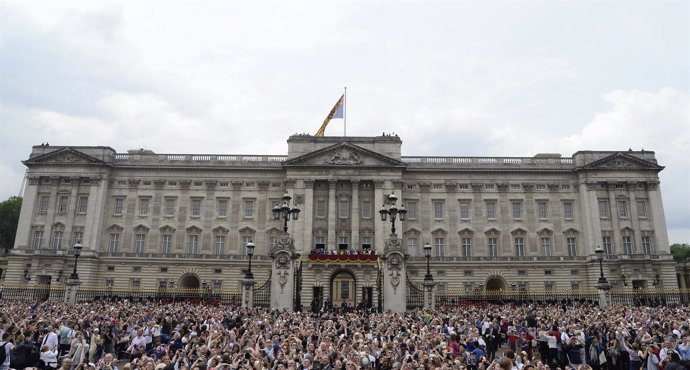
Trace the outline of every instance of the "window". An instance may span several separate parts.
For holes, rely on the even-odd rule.
[[[218,217],[226,217],[227,215],[227,207],[228,203],[227,199],[219,199],[217,202],[217,213]]]
[[[496,217],[496,202],[494,201],[487,201],[486,204],[486,215],[487,219],[495,219]]]
[[[143,253],[145,248],[145,239],[146,235],[144,234],[136,234],[135,249],[135,253]]]
[[[564,218],[567,219],[574,219],[573,204],[571,201],[565,201],[564,203],[563,201]]]
[[[598,202],[599,213],[599,217],[602,218],[608,218],[610,217],[609,206],[608,200],[601,200],[601,198]]]
[[[460,208],[460,218],[463,219],[469,219],[470,217],[470,206],[469,202],[461,202],[459,206]]]
[[[571,270],[571,275],[575,276],[579,275],[579,270]]]
[[[578,283],[573,282],[572,284],[571,282],[571,290],[579,290],[580,288],[580,284]]]
[[[199,217],[201,213],[201,199],[192,199],[191,210],[191,216],[194,217]]]
[[[544,290],[547,292],[553,292],[554,288],[554,283],[552,282],[545,282],[544,285]]]
[[[348,281],[341,281],[340,283],[341,287],[340,292],[340,298],[346,300],[350,298],[349,294],[350,292],[350,282]]]
[[[489,256],[492,257],[497,257],[498,255],[498,238],[494,237],[490,237],[489,239],[488,237]]]
[[[148,215],[149,211],[149,198],[140,198],[139,201],[139,215],[146,216],[144,215]]]
[[[43,230],[38,230],[34,231],[34,236],[32,244],[32,248],[36,250],[41,249],[44,237],[44,233]]]
[[[141,266],[133,266],[132,268],[132,272],[137,273],[141,272]]]
[[[39,204],[38,211],[41,212],[47,212],[49,203],[49,195],[41,195],[39,200]]]
[[[472,271],[473,270],[464,270],[463,274],[465,277],[469,277],[473,276]]]
[[[162,253],[163,253],[167,254],[171,252],[172,248],[172,235],[170,234],[163,234],[162,237],[162,246],[161,244],[162,249]]]
[[[348,249],[349,243],[349,238],[346,236],[340,236],[338,239],[338,243],[339,249]]]
[[[326,216],[326,201],[323,199],[317,199],[316,202],[316,207],[315,216],[319,218],[325,218]]]
[[[222,269],[214,269],[214,274],[222,274]]]
[[[567,237],[566,240],[568,252],[569,257],[570,256],[577,256],[576,239],[575,237]]]
[[[527,274],[526,270],[518,270],[517,273],[518,276],[527,276]]]
[[[433,207],[434,217],[434,219],[443,219],[443,201],[439,200],[434,200],[432,203]]]
[[[418,239],[413,237],[412,238],[408,238],[407,241],[408,253],[409,253],[411,257],[416,257],[419,255],[418,250]]]
[[[113,253],[117,252],[117,251],[119,244],[119,238],[120,234],[118,233],[112,233],[110,234],[109,245],[109,252]]]
[[[544,219],[548,219],[548,202],[546,201],[538,201],[537,204],[538,218],[542,220]]]
[[[114,285],[114,279],[112,278],[106,278],[105,281],[105,286],[109,288],[112,288]]]
[[[623,253],[628,255],[633,254],[633,250],[632,237],[630,236],[624,236],[622,237],[623,245]]]
[[[628,217],[627,202],[628,201],[619,201],[617,202],[618,206],[618,214],[619,218],[626,218]]]
[[[362,205],[361,214],[362,218],[366,219],[370,219],[372,216],[372,202],[370,201],[362,201]]]
[[[254,216],[254,200],[244,200],[244,218],[253,218]]]
[[[545,276],[551,276],[553,275],[552,270],[545,270],[544,272]]]
[[[513,201],[515,202],[512,202],[512,215],[513,219],[521,219],[522,217],[522,202],[517,201]]]
[[[246,245],[253,241],[252,240],[251,236],[242,236],[242,251],[243,255],[247,255],[247,250]]]
[[[461,237],[461,251],[462,257],[471,257],[471,238],[467,237],[463,237],[462,239]]]
[[[123,214],[123,210],[124,200],[123,198],[117,198],[115,199],[114,210],[114,215],[121,215]]]
[[[107,266],[107,271],[110,272],[114,272],[115,270],[115,266]]]
[[[189,235],[188,248],[189,254],[196,254],[198,251],[198,247],[199,235]]]
[[[73,234],[73,241],[72,245],[81,244],[82,244],[83,236],[83,232],[81,231],[75,231]]]
[[[323,236],[315,236],[315,245],[317,249],[325,249],[325,237]]]
[[[541,243],[541,247],[543,255],[544,256],[551,256],[550,239],[550,237],[543,237],[540,239]]]
[[[612,240],[610,236],[603,236],[602,239],[602,244],[604,252],[607,255],[613,255],[612,244],[611,240]]]
[[[84,214],[87,212],[88,200],[88,196],[80,196],[79,198],[78,209],[78,213],[83,214]]]
[[[515,241],[516,256],[520,257],[524,257],[525,253],[524,252],[524,238],[522,237],[517,237],[514,239]]]
[[[519,184],[511,184],[510,187],[511,190],[519,190],[521,189],[521,185]]]
[[[408,210],[407,217],[409,219],[417,219],[417,215],[418,203],[417,201],[408,201],[407,204],[407,212]]]
[[[646,218],[647,216],[647,208],[646,201],[644,200],[638,200],[637,203],[638,218]]]
[[[169,217],[174,216],[175,208],[175,199],[173,198],[166,198],[165,201],[165,206],[164,215]]]
[[[58,213],[66,213],[68,209],[68,201],[69,197],[66,195],[61,195],[58,197],[57,212]]]
[[[484,188],[487,190],[493,190],[495,188],[495,184],[485,184]]]
[[[62,245],[62,241],[63,233],[62,231],[56,231],[53,233],[52,248],[55,249],[61,249]]]
[[[347,200],[341,200],[339,201],[339,205],[338,212],[339,218],[348,218],[349,216],[349,201]]]
[[[436,256],[438,257],[442,257],[445,255],[444,252],[444,238],[435,238],[435,246]]]
[[[225,242],[225,236],[223,235],[217,235],[215,238],[215,249],[216,255],[222,255],[224,254]]]
[[[652,250],[651,237],[649,236],[642,236],[642,243],[643,253],[646,254],[652,254]]]
[[[137,278],[133,279],[131,279],[131,287],[135,289],[137,289],[141,287],[141,280]]]
[[[220,280],[213,280],[212,285],[213,289],[216,290],[220,290],[222,287],[222,281]]]
[[[546,190],[546,184],[540,183],[541,184],[536,184],[536,190]]]
[[[372,245],[371,241],[371,237],[367,236],[362,236],[361,239],[362,249],[367,250],[367,249],[370,250]]]

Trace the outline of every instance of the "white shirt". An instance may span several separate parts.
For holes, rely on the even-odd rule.
[[[53,351],[58,345],[58,338],[57,334],[53,332],[50,332],[45,335],[43,342],[43,345],[48,345],[50,351]]]
[[[12,343],[10,342],[0,342],[0,346],[4,346],[5,347],[6,357],[5,361],[1,365],[9,367],[11,359],[10,360],[11,354],[11,352],[14,347]]]

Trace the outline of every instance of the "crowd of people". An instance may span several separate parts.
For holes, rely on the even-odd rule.
[[[382,313],[352,310],[330,309],[313,312],[291,312],[260,308],[194,305],[187,303],[96,302],[67,305],[52,302],[34,303],[4,300],[0,302],[0,359],[4,358],[0,369],[133,370],[336,369],[362,369],[553,370],[666,370],[687,369],[690,362],[690,306],[666,307],[634,307],[614,306],[603,308],[588,304],[546,305],[483,304],[431,311],[417,310],[404,313]]]

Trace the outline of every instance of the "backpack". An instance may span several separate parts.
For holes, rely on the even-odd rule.
[[[4,364],[7,358],[6,346],[8,342],[3,342],[1,347],[0,348],[0,365]]]

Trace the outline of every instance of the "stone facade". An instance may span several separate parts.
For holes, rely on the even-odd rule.
[[[390,234],[390,223],[379,220],[378,211],[388,194],[395,193],[408,211],[407,220],[396,224],[399,237],[408,254],[402,271],[411,279],[420,282],[427,270],[422,247],[426,242],[432,246],[431,268],[438,290],[498,289],[582,289],[594,287],[600,272],[593,252],[599,244],[607,251],[604,272],[613,285],[677,287],[675,267],[670,255],[658,174],[661,170],[652,151],[581,151],[568,158],[553,153],[526,157],[422,157],[401,155],[402,141],[397,136],[359,137],[317,137],[296,134],[288,139],[288,156],[156,154],[146,150],[121,154],[108,147],[73,147],[35,146],[26,162],[27,182],[14,250],[5,259],[5,280],[13,283],[65,281],[74,261],[68,254],[77,241],[85,246],[78,264],[83,284],[158,288],[172,285],[192,288],[205,281],[210,287],[240,289],[247,262],[243,245],[251,240],[256,246],[252,270],[258,285],[267,280],[271,272],[271,249],[282,235],[282,220],[274,220],[271,211],[285,192],[292,196],[293,205],[302,210],[299,220],[287,223],[297,253],[302,254],[302,303],[307,306],[315,295],[359,302],[375,288],[381,263],[317,263],[305,257],[315,248],[360,250],[369,246],[381,256]]]

